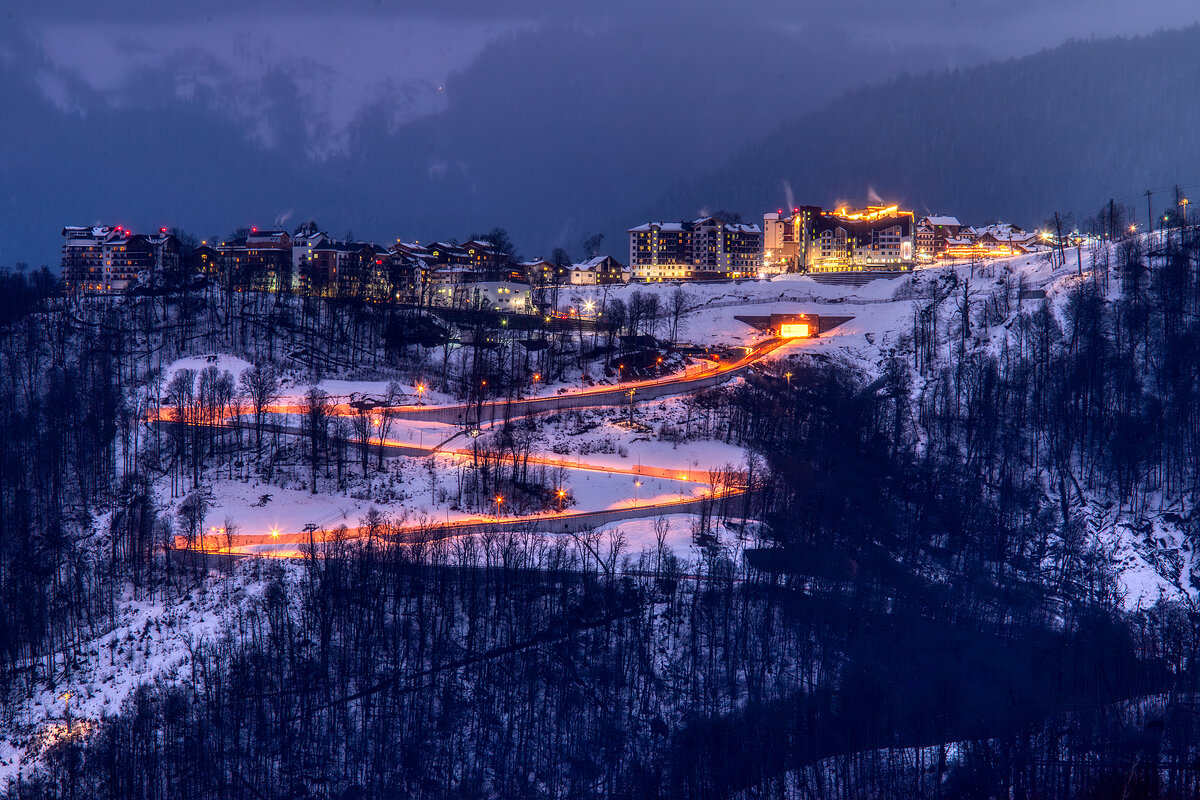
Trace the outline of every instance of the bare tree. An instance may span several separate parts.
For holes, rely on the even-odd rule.
[[[329,410],[328,395],[316,385],[309,387],[304,396],[304,427],[309,443],[309,451],[311,471],[311,484],[310,489],[313,494],[317,494],[317,489],[321,449],[325,445],[328,436]]]
[[[377,469],[383,470],[383,461],[384,445],[386,441],[394,419],[391,408],[399,403],[404,394],[403,389],[397,381],[391,381],[388,385],[380,414],[376,421],[376,433],[378,446]]]
[[[682,317],[686,312],[690,297],[681,287],[677,287],[670,296],[668,305],[669,337],[673,347],[677,344],[678,340],[679,327]]]
[[[280,381],[277,373],[272,365],[266,364],[261,366],[251,366],[242,373],[240,383],[244,392],[249,398],[253,409],[256,439],[256,457],[261,457],[262,434],[264,418],[267,408],[278,396]]]

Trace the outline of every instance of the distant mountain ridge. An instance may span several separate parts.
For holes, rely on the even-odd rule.
[[[61,60],[71,44],[0,27],[0,101],[5,109],[0,137],[0,265],[56,263],[62,224],[122,223],[140,230],[177,225],[200,237],[223,236],[238,226],[291,225],[313,218],[337,236],[434,240],[504,226],[524,256],[546,256],[558,245],[580,257],[584,238],[626,224],[631,212],[683,176],[718,165],[794,108],[778,101],[781,92],[804,108],[826,103],[850,87],[873,82],[878,69],[928,69],[949,63],[977,63],[986,55],[954,46],[887,48],[832,31],[818,42],[742,15],[676,17],[668,30],[639,17],[598,31],[552,25],[493,38],[468,67],[448,75],[437,108],[403,116],[408,106],[386,93],[329,121],[339,102],[313,105],[314,92],[337,91],[337,75],[304,71],[301,57],[255,67],[231,90],[243,73],[222,71],[224,63],[179,66],[183,55],[155,59],[116,88],[101,91],[79,76],[84,59]],[[410,60],[398,57],[350,88],[358,99],[378,85],[411,86]],[[192,53],[212,37],[152,43],[154,52]],[[605,248],[623,257],[625,242],[608,236]],[[404,35],[419,39],[430,32],[420,27]]]
[[[337,236],[434,240],[505,226],[523,256],[545,256],[558,245],[578,256],[585,237],[604,232],[603,251],[627,259],[626,228],[652,218],[692,219],[705,210],[738,210],[749,223],[788,203],[864,202],[872,189],[885,199],[979,223],[998,218],[1033,227],[1055,210],[1087,212],[1111,197],[1135,199],[1142,190],[1200,177],[1200,27],[1129,39],[1072,43],[1019,60],[928,74],[941,63],[977,63],[983,56],[953,49],[892,51],[834,32],[818,40],[785,31],[737,29],[737,20],[698,20],[674,32],[670,45],[652,29],[621,34],[549,28],[516,33],[492,42],[472,66],[446,80],[446,109],[397,127],[387,106],[369,112],[348,129],[345,152],[317,160],[307,158],[305,103],[295,75],[270,73],[263,102],[277,140],[267,148],[237,119],[213,113],[213,96],[183,96],[161,89],[150,107],[114,106],[78,86],[61,95],[79,108],[65,109],[40,82],[50,57],[17,31],[0,29],[0,101],[6,110],[0,144],[0,265],[56,263],[62,224],[122,223],[143,231],[177,225],[204,239],[244,225],[291,226],[313,218]],[[913,74],[844,93],[908,67]]]
[[[669,189],[640,215],[673,217],[702,208],[738,209],[747,220],[793,202],[831,205],[838,201],[865,202],[871,192],[922,212],[952,213],[973,224],[999,219],[1036,226],[1057,210],[1087,217],[1110,197],[1130,202],[1144,226],[1146,202],[1137,196],[1146,189],[1200,180],[1200,25],[1136,38],[1073,42],[1020,59],[940,73],[900,77],[879,86],[852,91],[821,110],[786,123],[715,170]],[[1161,195],[1153,200],[1157,215],[1169,198]]]

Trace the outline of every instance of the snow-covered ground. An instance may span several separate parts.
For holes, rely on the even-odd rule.
[[[494,512],[489,508],[487,513],[453,507],[458,469],[469,460],[464,456],[440,456],[421,459],[402,457],[388,460],[388,473],[373,477],[373,491],[368,493],[362,483],[341,493],[324,489],[316,495],[306,490],[284,488],[264,483],[249,483],[233,480],[215,480],[208,483],[209,504],[204,523],[206,535],[220,538],[227,522],[232,522],[239,536],[262,537],[266,551],[274,534],[298,534],[310,523],[322,530],[332,530],[342,525],[355,529],[371,507],[398,525],[489,519]],[[632,507],[696,496],[704,487],[692,482],[644,476],[613,474],[586,469],[566,469],[564,487],[573,497],[572,511],[589,511]],[[160,497],[160,502],[177,513],[182,498]],[[391,491],[392,501],[380,500]],[[501,507],[502,516],[509,516],[505,508]]]
[[[130,588],[118,602],[118,623],[105,633],[79,644],[71,672],[59,675],[56,685],[39,684],[30,695],[10,704],[6,701],[0,714],[0,792],[20,776],[28,776],[37,762],[41,748],[55,741],[85,735],[96,720],[119,713],[124,702],[139,685],[161,681],[169,683],[188,680],[192,653],[198,645],[215,640],[247,606],[256,602],[266,584],[260,579],[266,566],[260,562],[247,562],[232,576],[211,576],[182,601],[136,598]],[[272,569],[290,569],[285,564]],[[68,733],[68,705],[71,724]]]
[[[775,357],[821,354],[851,362],[869,373],[912,327],[914,297],[925,298],[930,285],[952,269],[985,292],[1007,270],[1013,282],[1046,291],[1052,308],[1059,308],[1078,277],[1075,261],[1053,270],[1044,255],[1028,255],[987,264],[973,276],[969,265],[929,268],[903,278],[873,281],[860,287],[824,284],[799,275],[761,282],[683,285],[691,310],[682,318],[679,339],[701,345],[747,346],[757,333],[734,316],[800,312],[854,318],[820,337],[789,342]],[[165,604],[129,596],[121,599],[121,624],[86,644],[73,674],[54,688],[40,687],[29,700],[3,708],[5,738],[0,740],[0,788],[36,759],[37,744],[64,733],[64,692],[70,692],[71,715],[78,723],[114,712],[139,682],[185,680],[191,646],[215,636],[260,589],[264,561],[250,560],[237,567],[240,578],[214,574],[184,604]],[[302,463],[283,467],[277,484],[209,479],[211,499],[204,526],[220,527],[230,518],[244,534],[299,531],[310,522],[327,529],[343,524],[354,528],[371,507],[400,523],[478,518],[481,512],[452,508],[463,457],[389,457],[387,471],[366,481],[350,478],[344,491],[328,491],[334,482],[324,479],[320,495],[307,491],[308,472]],[[625,408],[568,412],[538,421],[536,453],[596,467],[630,468],[639,465],[697,471],[730,465],[744,470],[746,454],[740,447],[687,435],[687,407],[682,397],[635,404],[636,429],[622,424]],[[1129,607],[1194,594],[1189,578],[1196,560],[1174,516],[1163,512],[1147,521],[1129,519],[1095,502],[1087,524],[1094,543],[1117,568]],[[585,469],[566,469],[563,479],[574,500],[571,510],[598,510],[638,504],[693,495],[702,485],[658,478],[637,477]],[[668,514],[664,545],[686,563],[696,563],[701,551],[693,541],[694,515]],[[318,385],[338,403],[386,396],[389,381],[325,379]],[[658,547],[655,519],[639,519],[605,526],[604,536],[620,530],[629,556]],[[395,421],[388,438],[429,446],[460,432],[452,425]],[[231,356],[210,353],[179,360],[164,370],[164,386],[177,370],[213,367],[239,375],[249,364]],[[454,400],[436,391],[417,377],[400,384],[404,402],[448,403]],[[676,286],[653,285],[610,288],[606,297],[627,299],[633,291],[657,294],[664,307]],[[309,385],[297,373],[287,373],[281,402],[298,401]],[[599,287],[564,291],[563,306],[602,298]],[[538,394],[580,389],[578,373],[571,382],[533,387]],[[174,513],[180,504],[163,482],[157,488],[160,505]],[[718,529],[718,540],[727,547],[738,546],[733,531]],[[994,345],[1006,334],[1002,325],[990,331]],[[353,457],[347,467],[350,476],[361,474]],[[468,447],[465,436],[451,446]]]
[[[978,264],[943,265],[923,269],[899,278],[873,280],[861,286],[831,284],[796,275],[732,284],[683,284],[689,307],[680,322],[679,340],[708,346],[746,346],[762,336],[735,316],[804,313],[853,318],[815,339],[794,340],[778,350],[774,359],[820,354],[848,361],[870,374],[911,329],[915,304],[926,303],[934,284],[952,271],[985,296],[1006,275],[1011,285],[1044,290],[1052,309],[1060,310],[1069,290],[1080,281],[1077,260],[1052,268],[1046,255],[1038,253]],[[438,459],[432,472],[422,459],[399,459],[390,490],[313,496],[297,487],[252,489],[235,482],[213,488],[217,499],[208,517],[210,525],[229,515],[245,530],[297,530],[309,522],[352,525],[372,504],[395,519],[451,520],[472,517],[472,512],[450,509],[445,495],[459,465],[453,458]],[[619,423],[625,412],[619,409],[577,412],[539,421],[537,453],[599,467],[627,468],[638,464],[697,472],[729,465],[744,469],[746,454],[740,447],[677,434],[687,426],[686,406],[679,397],[635,405],[635,419],[650,430],[635,430]],[[1188,580],[1195,559],[1178,527],[1161,520],[1149,522],[1093,513],[1089,526],[1095,546],[1110,555],[1130,607],[1193,592]],[[631,477],[571,469],[566,479],[575,499],[574,510],[611,508],[632,500]],[[656,295],[665,309],[677,286],[664,284],[609,287],[580,287],[562,293],[562,308],[620,298],[627,302],[633,292]],[[455,426],[397,421],[388,438],[425,445],[443,442],[461,432]],[[318,384],[337,402],[385,396],[388,381],[326,379]],[[238,375],[248,365],[242,360],[219,354],[187,358],[169,366],[167,377],[180,368],[202,369],[211,365]],[[678,496],[695,488],[644,478],[639,498]],[[533,386],[528,394],[552,394],[582,389],[578,375],[571,381]],[[282,402],[298,400],[309,385],[293,374],[284,384]],[[454,402],[427,383],[422,398],[427,403]],[[403,402],[416,402],[419,379],[402,384]],[[1008,332],[1001,325],[989,332],[990,346],[998,346]],[[1090,253],[1082,253],[1083,272],[1091,270]],[[274,492],[271,502],[257,506],[261,494]],[[467,447],[470,440],[458,437],[449,447]]]

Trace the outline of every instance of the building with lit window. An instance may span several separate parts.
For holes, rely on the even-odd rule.
[[[180,261],[180,248],[177,240],[163,229],[157,234],[137,234],[120,226],[69,226],[62,229],[64,240],[61,253],[61,266],[64,282],[70,292],[78,294],[100,294],[121,293],[140,285],[149,285],[157,276],[177,273]]]
[[[789,217],[780,212],[764,215],[765,243],[765,270],[771,272],[820,272],[878,270],[904,270],[910,268],[915,258],[916,227],[913,212],[901,210],[898,206],[873,206],[853,211],[843,208],[828,212],[814,205],[795,208]]]
[[[810,272],[873,270],[877,269],[900,270],[910,268],[915,258],[915,224],[913,212],[900,210],[897,206],[872,206],[854,212],[843,209],[823,213],[815,220],[808,261]]]
[[[764,245],[763,271],[770,274],[806,272],[808,267],[808,258],[815,219],[821,215],[823,210],[817,206],[794,207],[790,216],[781,209],[764,215],[763,233]]]
[[[630,272],[632,280],[650,282],[681,280],[722,280],[756,276],[762,267],[763,235],[760,226],[735,223],[724,223],[711,216],[688,222],[649,222],[628,230],[630,242]]]
[[[615,259],[610,256],[597,256],[583,262],[572,265],[568,270],[569,280],[570,285],[598,285],[619,284],[628,282],[631,273]]]
[[[240,290],[249,289],[274,292],[294,290],[296,274],[293,269],[293,252],[291,236],[284,230],[259,230],[253,227],[247,235],[219,243],[216,247],[221,273],[232,289]]]
[[[968,233],[968,227],[963,225],[955,216],[927,216],[918,221],[916,232],[916,249],[918,256],[924,259],[931,260],[942,255],[947,247],[947,240],[960,238]]]
[[[978,229],[967,227],[963,228],[956,237],[948,237],[945,241],[945,247],[937,254],[940,258],[960,260],[967,259],[1002,258],[1031,252],[1037,248],[1037,233],[1023,231],[1019,226],[1006,223],[994,223]]]
[[[392,294],[386,286],[390,279],[391,253],[375,243],[359,241],[340,241],[323,236],[306,246],[306,252],[300,263],[297,275],[300,290],[305,294],[371,300],[384,299]]]

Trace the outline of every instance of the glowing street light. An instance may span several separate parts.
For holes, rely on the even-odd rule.
[[[504,496],[497,494],[494,498],[495,505],[496,509],[496,517],[499,518],[500,516],[500,510],[504,500]]]
[[[566,495],[566,491],[562,488],[558,488],[555,492],[558,503],[558,511],[561,513],[563,509],[563,505],[565,500]]]
[[[278,539],[280,532],[278,528],[272,528],[270,531],[270,535],[272,539]]]
[[[70,734],[72,721],[70,711],[69,702],[73,695],[70,691],[66,691],[60,696],[64,703],[64,713],[67,731]]]
[[[642,486],[642,482],[636,478],[633,483],[634,488],[633,495],[634,505],[637,506],[637,488]]]

